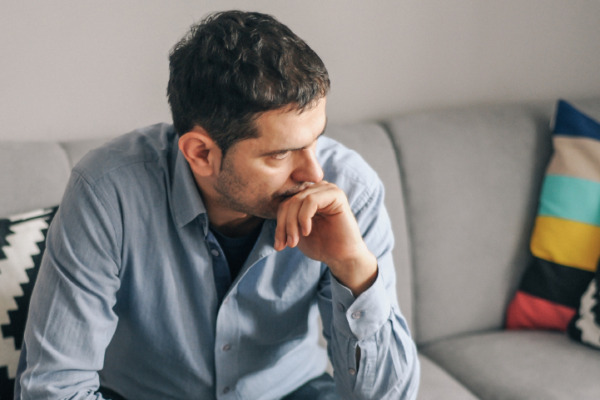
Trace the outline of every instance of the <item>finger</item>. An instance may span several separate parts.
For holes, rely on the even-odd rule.
[[[301,236],[308,236],[312,229],[312,220],[318,209],[320,199],[323,198],[327,201],[325,196],[328,190],[328,187],[323,185],[315,185],[297,194],[293,199],[295,203],[291,204],[288,212],[294,213],[288,216],[294,219],[292,220],[288,220],[289,231],[293,234],[294,241],[299,241]]]
[[[299,243],[301,233],[298,218],[298,213],[303,201],[310,192],[315,190],[311,187],[309,187],[286,200],[280,204],[277,215],[277,223],[275,235],[275,249],[279,251],[287,246],[294,247]]]
[[[298,196],[290,198],[285,214],[284,218],[286,238],[286,244],[290,247],[295,247],[299,241],[300,237],[298,214],[304,200],[303,197],[305,196]]]
[[[285,220],[287,212],[287,208],[289,204],[286,200],[279,205],[277,213],[276,221],[275,238],[274,248],[278,251],[283,250],[286,246],[287,240]]]
[[[326,182],[313,185],[298,193],[280,204],[277,215],[277,222],[274,248],[279,251],[287,246],[294,247],[298,244],[301,234],[305,236],[309,235],[312,229],[312,218],[319,209],[320,205],[324,207],[335,202],[335,198],[336,191],[330,190],[337,187]],[[305,202],[307,202],[307,206],[301,218],[299,214]]]
[[[322,210],[329,207],[337,202],[337,191],[329,185],[323,185],[312,190],[305,195],[298,213],[298,222],[300,231],[303,236],[309,236],[312,230],[313,225],[313,218]]]
[[[312,230],[312,219],[316,214],[318,210],[318,204],[314,194],[305,198],[298,212],[298,223],[300,227],[303,236],[309,236]]]

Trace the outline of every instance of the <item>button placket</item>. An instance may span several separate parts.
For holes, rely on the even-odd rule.
[[[239,345],[238,329],[237,324],[238,322],[235,316],[237,312],[237,305],[235,288],[227,294],[218,312],[217,319],[217,326],[215,346],[215,363],[217,378],[217,388],[218,398],[223,399],[231,399],[236,398],[236,387],[239,377],[238,372],[236,367],[238,362],[236,349]]]

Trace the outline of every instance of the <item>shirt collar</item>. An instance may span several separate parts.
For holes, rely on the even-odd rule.
[[[176,143],[173,148],[175,163],[172,179],[171,200],[171,210],[175,221],[178,227],[181,228],[189,223],[199,216],[202,216],[202,221],[204,233],[207,234],[208,230],[208,218],[206,209],[189,165],[187,161],[179,149]]]

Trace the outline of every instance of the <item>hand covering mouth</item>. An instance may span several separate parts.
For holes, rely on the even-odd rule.
[[[277,197],[285,199],[292,197],[299,193],[303,191],[310,186],[311,186],[315,183],[311,182],[306,182],[302,184],[301,185],[291,189],[287,190],[278,196]]]

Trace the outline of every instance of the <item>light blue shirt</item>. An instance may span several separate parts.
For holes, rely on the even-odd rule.
[[[383,204],[384,188],[374,171],[354,152],[326,137],[319,139],[317,153],[327,181],[337,184],[347,195],[367,246],[378,257],[379,271],[375,284],[357,298],[330,274],[328,267],[303,255],[298,249],[273,250],[275,221],[267,219],[241,271],[228,288],[220,303],[214,276],[222,280],[228,270],[223,252],[209,229],[207,213],[187,163],[177,147],[177,137],[171,125],[159,124],[125,135],[92,152],[75,167],[58,212],[49,231],[46,251],[31,301],[16,391],[24,399],[102,399],[97,391],[100,384],[117,392],[128,399],[241,399],[258,400],[279,399],[326,370],[327,353],[334,367],[336,385],[342,399],[415,399],[420,373],[415,347],[397,303],[392,255],[393,239],[389,219]],[[320,311],[327,352],[318,343]],[[356,347],[361,347],[358,363]]]

